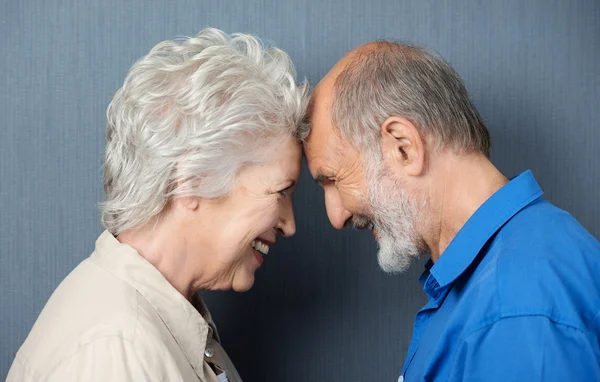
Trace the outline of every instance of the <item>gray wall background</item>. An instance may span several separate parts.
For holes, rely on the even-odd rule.
[[[3,0],[0,6],[0,256],[0,377],[3,381],[15,353],[53,290],[65,275],[90,253],[101,230],[96,204],[101,200],[101,161],[103,153],[106,107],[133,62],[159,41],[179,35],[192,35],[207,25],[233,32],[249,32],[271,40],[290,54],[301,75],[315,84],[346,51],[366,41],[384,38],[412,41],[440,51],[463,76],[474,100],[493,132],[493,161],[509,177],[531,167],[546,193],[547,199],[570,212],[598,238],[600,234],[600,171],[597,166],[600,112],[600,3],[596,0],[424,1],[420,0],[168,1]],[[416,264],[406,275],[389,277],[377,268],[374,243],[368,233],[334,231],[327,221],[322,194],[305,171],[295,198],[298,232],[294,238],[282,241],[259,272],[255,287],[249,293],[208,293],[206,297],[219,326],[225,346],[246,381],[396,381],[410,340],[414,315],[426,299],[417,281],[423,264]]]

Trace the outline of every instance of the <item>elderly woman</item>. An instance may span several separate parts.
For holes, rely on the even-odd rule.
[[[266,49],[254,37],[238,34],[231,37],[216,29],[205,29],[192,38],[177,42],[169,41],[158,44],[132,67],[121,89],[117,91],[107,111],[108,121],[104,176],[105,202],[100,206],[106,231],[99,236],[94,252],[66,277],[54,292],[16,356],[7,381],[241,381],[239,375],[222,348],[209,312],[196,294],[199,290],[247,290],[253,286],[255,274],[278,236],[292,236],[296,230],[290,197],[300,173],[304,115],[307,101],[307,85],[297,86],[291,59],[279,49]]]

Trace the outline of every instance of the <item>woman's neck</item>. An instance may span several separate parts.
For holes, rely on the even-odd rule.
[[[187,267],[189,260],[188,253],[185,240],[173,240],[182,237],[175,232],[176,225],[165,221],[166,224],[149,224],[139,229],[125,231],[116,238],[122,243],[128,245],[136,250],[138,254],[154,266],[165,278],[168,282],[190,301],[196,291],[193,286],[195,278],[191,271],[195,269],[190,263]]]

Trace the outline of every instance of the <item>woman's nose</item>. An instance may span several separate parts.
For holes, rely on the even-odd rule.
[[[295,219],[293,209],[291,202],[286,204],[286,206],[283,210],[278,223],[276,227],[277,231],[282,235],[286,237],[290,237],[294,235],[296,231]]]

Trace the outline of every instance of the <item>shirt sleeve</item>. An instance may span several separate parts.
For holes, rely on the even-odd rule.
[[[93,382],[108,381],[136,381],[151,382],[155,381],[155,377],[147,364],[137,355],[133,343],[120,337],[111,336],[97,339],[90,343],[82,346],[76,353],[60,364],[50,376],[47,382],[64,382],[87,381]]]
[[[548,380],[565,381],[600,381],[600,365],[598,359],[598,350],[583,331],[573,327],[556,323],[544,316],[520,316],[501,319],[468,335],[459,345],[450,373],[450,381],[544,381]]]

